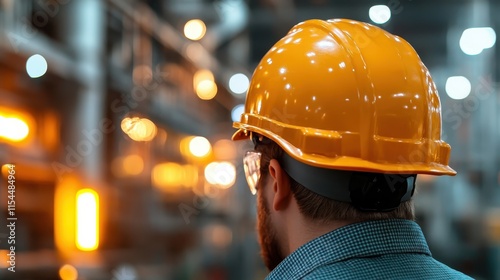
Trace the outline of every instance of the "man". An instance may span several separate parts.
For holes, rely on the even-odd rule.
[[[455,175],[455,171],[448,166],[450,146],[441,139],[441,113],[439,97],[431,76],[412,47],[404,40],[372,25],[351,20],[308,20],[293,27],[289,33],[274,45],[261,61],[253,75],[241,121],[233,124],[238,129],[233,140],[252,139],[256,149],[246,153],[244,160],[245,173],[252,193],[258,195],[258,231],[264,262],[271,272],[268,279],[471,279],[433,259],[420,228],[415,222],[411,198],[414,192],[417,174]]]

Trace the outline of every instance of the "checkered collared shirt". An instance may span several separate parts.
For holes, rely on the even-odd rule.
[[[266,280],[321,279],[421,279],[471,279],[471,278],[439,262],[433,258],[420,228],[415,222],[407,220],[379,220],[348,225],[321,236],[301,246],[283,261],[267,276]]]

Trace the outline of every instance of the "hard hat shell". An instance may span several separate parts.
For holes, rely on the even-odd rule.
[[[277,42],[261,60],[252,77],[245,104],[245,110],[239,122],[233,122],[238,131],[233,135],[233,140],[247,139],[251,132],[256,132],[273,140],[295,159],[306,164],[323,168],[382,173],[456,175],[455,171],[448,166],[451,148],[441,137],[441,111],[438,93],[430,74],[411,45],[403,39],[369,24],[347,19],[308,20],[293,27],[286,36]]]

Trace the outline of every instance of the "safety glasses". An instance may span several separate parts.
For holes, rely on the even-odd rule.
[[[246,180],[249,186],[251,192],[254,196],[257,192],[257,185],[261,175],[260,171],[261,153],[256,151],[247,151],[243,159],[244,169]]]

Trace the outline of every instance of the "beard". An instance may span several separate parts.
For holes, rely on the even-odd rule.
[[[257,221],[257,226],[261,251],[261,255],[265,265],[271,271],[284,259],[277,236],[276,231],[271,222],[269,207],[268,207],[262,191],[258,192],[257,213],[258,218]]]

